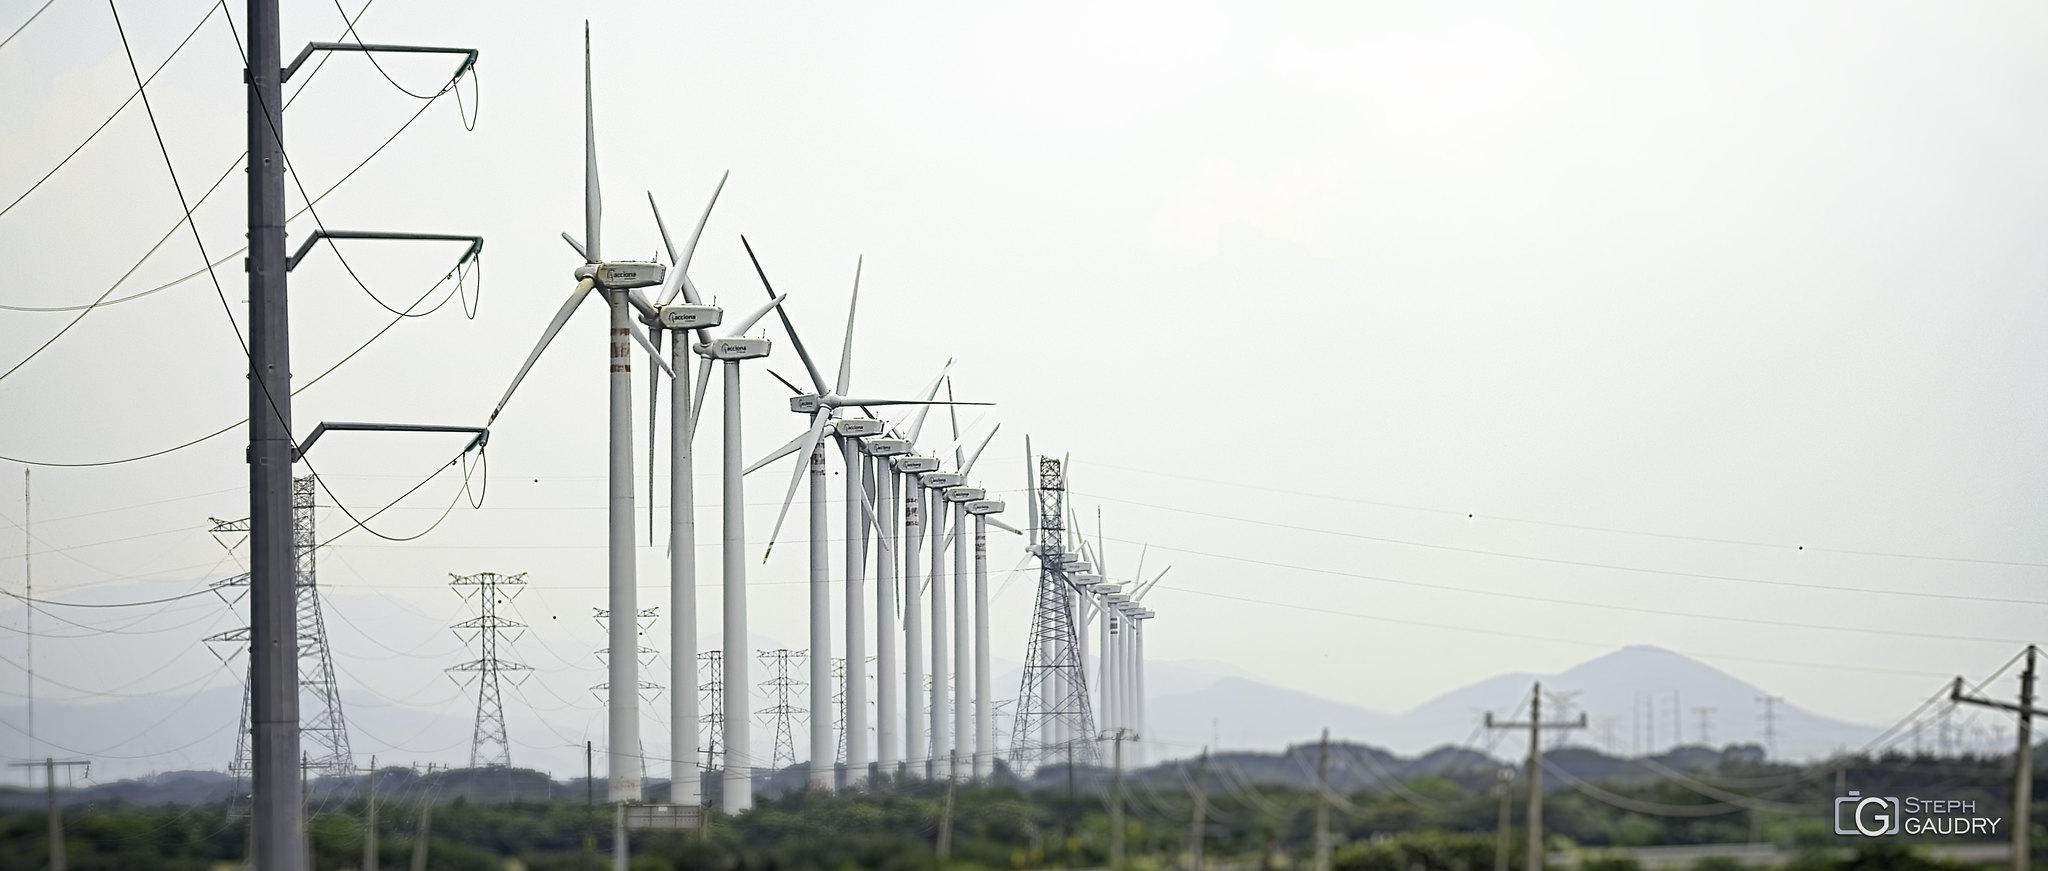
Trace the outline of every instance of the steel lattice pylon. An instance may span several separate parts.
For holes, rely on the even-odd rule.
[[[776,770],[797,763],[792,722],[804,715],[805,709],[792,703],[793,698],[808,684],[792,676],[808,662],[808,653],[800,650],[778,649],[758,651],[758,658],[771,676],[759,685],[775,703],[757,713],[757,719],[774,727],[774,738],[771,764]]]
[[[1041,564],[1041,575],[1011,741],[1011,767],[1026,772],[1053,759],[1094,762],[1098,756],[1085,667],[1080,659],[1075,614],[1075,591],[1064,567],[1063,531],[1065,478],[1062,460],[1041,456],[1037,461],[1037,505],[1039,533],[1036,552]]]
[[[296,559],[295,579],[302,739],[306,747],[305,766],[309,773],[321,776],[351,776],[357,772],[350,747],[316,580],[315,497],[317,482],[311,475],[293,479],[293,540]],[[250,688],[246,676],[235,755],[229,770],[238,779],[251,774]],[[208,643],[230,643],[246,651],[250,636],[247,626],[205,638]],[[249,532],[249,520],[214,521],[212,533]],[[225,597],[227,588],[248,588],[249,575],[245,573],[213,584],[215,591]],[[243,595],[238,593],[229,603],[234,605]]]
[[[722,770],[723,766],[718,762],[722,750],[721,741],[724,721],[723,692],[723,650],[707,650],[699,653],[700,722],[704,735],[701,742],[706,757],[705,770]]]
[[[834,657],[832,671],[835,689],[832,702],[835,713],[833,728],[837,736],[836,764],[843,766],[846,761],[847,746],[846,723],[846,682],[847,676],[846,661],[844,657]]]
[[[478,646],[479,658],[447,668],[450,673],[473,675],[477,682],[478,701],[470,767],[511,767],[510,750],[501,698],[501,679],[504,672],[531,672],[531,666],[498,657],[499,645],[505,631],[523,628],[525,624],[497,615],[497,605],[515,598],[524,585],[524,574],[506,576],[486,572],[468,576],[451,576],[451,585],[463,599],[475,601],[479,615],[454,625],[458,635],[468,632],[465,642]]]

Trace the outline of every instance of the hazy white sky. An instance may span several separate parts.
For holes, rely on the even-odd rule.
[[[484,234],[483,298],[474,320],[454,305],[397,327],[297,401],[300,433],[321,419],[480,423],[572,281],[577,259],[555,234],[581,225],[581,21],[593,24],[607,254],[649,257],[660,247],[643,198],[652,189],[678,224],[732,171],[692,272],[701,288],[740,310],[763,298],[737,238],[746,232],[825,367],[832,365],[856,257],[866,256],[854,384],[862,394],[914,391],[950,356],[961,396],[1000,403],[962,418],[1004,425],[978,470],[992,491],[1022,486],[1023,438],[1071,458],[1079,509],[1102,512],[1112,575],[1175,566],[1152,599],[1151,657],[1222,660],[1258,679],[1392,711],[1503,670],[1553,671],[1627,643],[1685,651],[1827,716],[1888,724],[1956,674],[1986,674],[2039,634],[2048,580],[2044,258],[2048,12],[2033,4],[1059,4],[1001,8],[949,5],[382,2],[360,20],[363,40],[480,47],[481,112],[471,133],[447,96],[319,207],[328,227]],[[572,322],[493,432],[488,502],[403,545],[353,532],[321,556],[348,691],[366,704],[465,704],[435,669],[467,657],[436,625],[462,619],[448,573],[527,572],[530,640],[517,648],[557,699],[592,706],[604,578],[603,339],[595,305]],[[244,364],[214,287],[203,277],[93,314],[0,385],[0,456],[76,463],[155,451],[224,427],[246,413]],[[150,599],[238,570],[205,521],[246,515],[239,431],[139,464],[34,471],[36,592],[53,599]],[[0,222],[1,305],[91,303],[176,223],[178,201],[139,103]],[[0,206],[35,184],[133,90],[119,36],[103,3],[59,0],[0,53]],[[186,197],[226,178],[198,212],[207,252],[218,261],[242,245],[243,94],[234,39],[217,13],[149,89]],[[240,621],[215,603],[66,617],[139,635],[42,640],[38,666],[82,691],[183,692],[236,680],[195,639]],[[325,190],[420,108],[357,55],[321,70],[287,115],[288,146],[308,190]],[[292,276],[295,376],[315,376],[390,320],[323,250]],[[455,449],[448,437],[324,439],[313,457],[337,494],[360,514],[396,497]],[[409,304],[453,262],[454,248],[355,244],[348,262],[385,302]],[[756,640],[802,646],[804,549],[792,544],[753,572]],[[204,0],[129,1],[121,14],[145,75],[208,13]],[[756,369],[745,382],[749,458],[795,434],[782,388]],[[448,474],[371,524],[400,537],[426,529],[459,494]],[[14,366],[72,315],[0,311],[0,369]],[[155,287],[201,266],[182,228],[111,296]],[[341,33],[333,4],[286,2],[286,53]],[[998,600],[999,654],[1020,660],[1030,596],[1021,578]],[[788,469],[750,479],[750,528],[764,539]],[[384,67],[414,92],[445,80],[447,57],[398,57]],[[7,616],[0,690],[19,700],[20,613]],[[0,585],[21,587],[23,535],[0,534]],[[641,551],[642,601],[665,603],[662,551]],[[238,321],[247,284],[235,257],[218,274]],[[19,472],[7,471],[0,518],[20,522]],[[42,4],[0,0],[0,32]],[[801,371],[778,327],[771,369]]]

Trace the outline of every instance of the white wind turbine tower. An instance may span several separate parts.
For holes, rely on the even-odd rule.
[[[971,776],[972,755],[983,751],[974,744],[973,705],[973,575],[966,539],[968,504],[984,500],[985,491],[965,485],[967,475],[998,429],[992,428],[970,457],[964,453],[956,416],[953,421],[955,473],[924,473],[920,483],[934,495],[929,519],[932,536],[932,675],[931,714],[935,776],[942,766],[945,777],[957,781]],[[950,545],[954,554],[950,592],[945,570],[945,552]],[[949,591],[953,602],[950,624],[951,649],[949,657],[946,602]],[[947,513],[952,514],[950,530],[940,535]],[[946,718],[950,707],[950,729]],[[947,687],[949,675],[954,683]]]
[[[956,676],[954,699],[954,778],[960,779],[964,744],[968,775],[979,780],[991,774],[994,754],[990,662],[986,546],[986,529],[990,522],[1017,535],[1022,532],[990,516],[1002,512],[1005,503],[986,499],[985,490],[963,484],[944,491],[945,500],[954,506],[953,537],[965,537],[970,515],[973,519],[971,559],[965,543],[954,540],[954,663]],[[963,456],[958,441],[960,437],[957,415],[949,408],[955,442],[955,459],[963,483],[1000,426],[992,427],[971,455]],[[951,382],[947,379],[948,400],[952,399]]]
[[[922,621],[920,554],[926,518],[931,512],[922,488],[917,485],[921,475],[939,469],[938,458],[906,453],[889,458],[889,467],[882,472],[888,488],[902,494],[901,516],[905,519],[895,539],[902,557],[904,654],[903,659],[904,738],[903,771],[908,778],[926,777],[928,741],[925,721],[917,715],[916,701],[924,696],[923,674],[925,630]],[[906,432],[890,431],[910,446],[915,443],[931,405],[924,404],[913,412]],[[933,398],[951,363],[950,359],[921,395],[928,404]],[[886,683],[890,673],[882,670],[881,679]],[[899,510],[890,507],[891,517]]]
[[[748,473],[793,452],[806,459],[794,471],[767,550],[771,552],[798,485],[808,471],[811,477],[811,640],[815,650],[830,650],[828,622],[828,564],[822,439],[828,432],[838,439],[846,469],[847,659],[846,718],[848,767],[855,782],[867,775],[864,601],[865,540],[868,526],[874,526],[878,548],[877,666],[881,675],[894,670],[894,566],[892,471],[885,480],[880,506],[866,485],[876,475],[873,466],[910,451],[908,441],[880,436],[884,426],[879,420],[840,417],[841,409],[932,404],[929,391],[924,399],[848,398],[859,281],[858,264],[836,382],[830,388],[795,330],[786,311],[777,312],[817,392],[799,393],[790,400],[792,411],[812,416],[810,430],[747,468]],[[877,745],[882,774],[892,774],[896,763],[894,688],[887,679],[878,681]],[[812,703],[813,785],[825,786],[817,760],[831,757],[829,718],[821,713],[829,709],[829,677],[814,684]]]
[[[704,387],[699,386],[693,396],[689,378],[678,378],[671,400],[670,439],[670,650],[671,804],[694,806],[702,804],[701,771],[697,763],[699,710],[697,659],[696,542],[692,443]],[[709,328],[721,325],[723,310],[703,303],[687,273],[693,254],[726,178],[722,177],[701,217],[680,253],[671,240],[650,192],[649,201],[673,266],[664,291],[657,300],[652,359],[657,360],[662,338],[673,331],[671,377],[677,372],[688,373],[693,344],[687,334],[695,331],[698,345],[712,342]],[[649,508],[652,512],[654,428],[660,381],[656,376],[651,383],[649,423]],[[685,302],[674,303],[680,293]]]
[[[713,361],[723,362],[722,371],[722,617],[721,632],[728,655],[721,658],[724,684],[722,738],[724,748],[721,809],[734,815],[752,806],[750,727],[751,722],[749,664],[753,657],[745,655],[748,633],[744,519],[744,485],[741,466],[740,362],[768,356],[772,346],[768,338],[742,335],[785,299],[771,294],[770,301],[722,336],[693,344],[692,351],[701,358],[697,376],[697,402],[701,405]],[[671,558],[687,560],[694,556],[677,552]],[[688,320],[685,313],[679,312],[677,320]],[[671,651],[672,660],[682,652]]]
[[[602,260],[601,251],[601,199],[597,170],[590,69],[589,29],[586,21],[586,111],[585,236],[583,244],[564,233],[562,237],[586,259],[575,272],[578,282],[549,324],[490,416],[494,422],[535,362],[593,288],[604,294],[610,313],[608,562],[609,646],[608,730],[609,798],[614,803],[639,802],[642,797],[639,759],[637,615],[633,545],[634,519],[632,491],[630,397],[631,387],[629,334],[638,336],[628,306],[651,311],[651,305],[633,290],[662,283],[664,268],[658,263]],[[620,811],[617,834],[623,836],[623,815]]]

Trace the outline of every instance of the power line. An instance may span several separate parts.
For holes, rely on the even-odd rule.
[[[1783,550],[1904,559],[2035,568],[2048,568],[2048,562],[2010,560],[1819,547],[1796,544],[1661,532],[1478,513],[1433,507],[1364,499],[1252,484],[1089,461],[1084,464],[1149,475],[1287,495],[1302,496],[1352,504],[1389,508],[1477,520],[1488,520],[1622,535]]]
[[[1196,595],[1294,610],[1426,628],[1440,629],[1499,637],[1506,637],[1608,649],[1615,645],[1585,639],[1551,636],[1508,630],[1500,630],[1400,618],[1298,604],[1291,602],[1262,599],[1163,585],[1160,588]],[[1921,676],[1943,676],[1938,673],[1873,667],[1772,659],[1731,654],[1709,653],[1681,650],[1677,652],[1698,658],[1885,674]]]
[[[1593,568],[1707,580],[1882,595],[2013,604],[2048,605],[2048,601],[1958,594],[1860,588],[1691,572],[1556,558],[1424,542],[1336,530],[1323,529],[1113,498],[1096,496],[1103,501],[1281,529],[1413,547],[1585,568]],[[1189,551],[1184,552],[1229,559],[1233,557]]]
[[[1837,626],[1726,615],[1718,615],[1548,597],[1501,591],[1486,590],[1350,572],[1193,550],[1154,543],[1166,550],[1269,567],[1439,591],[1579,607],[1587,607],[1656,615],[1784,627],[1805,630],[1822,630],[1899,637],[1913,637],[1966,642],[2027,643],[2023,640],[2004,639],[1899,630],[1870,629],[1861,627]]]
[[[48,8],[53,4],[56,0],[44,0],[46,1],[5,39],[0,41],[0,48],[4,48],[9,43],[32,23]]]

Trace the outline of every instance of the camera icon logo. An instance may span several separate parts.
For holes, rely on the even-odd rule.
[[[1859,792],[1851,790],[1846,797],[1837,797],[1834,806],[1835,813],[1834,832],[1839,835],[1858,835],[1870,837],[1898,834],[1901,830],[1901,802],[1897,797],[1861,796]]]

